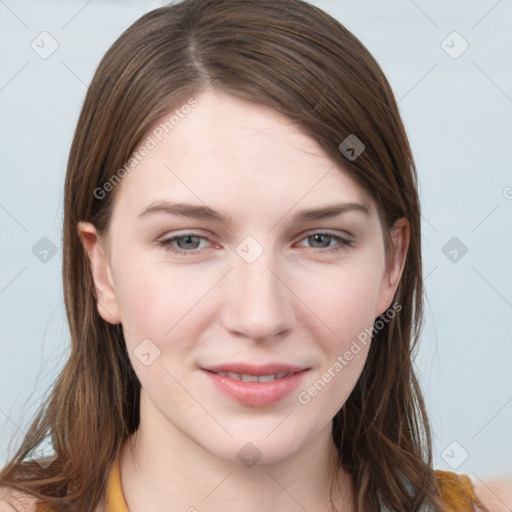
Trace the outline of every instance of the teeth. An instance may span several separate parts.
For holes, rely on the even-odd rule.
[[[258,382],[258,376],[256,376],[245,374],[241,374],[241,378],[242,382]]]
[[[276,379],[276,376],[272,375],[268,375],[266,376],[260,376],[258,379],[259,382],[267,382],[272,381]]]
[[[216,374],[223,377],[227,377],[232,379],[244,382],[269,382],[287,377],[288,376],[292,375],[292,373],[280,373],[272,375],[266,375],[258,376],[246,374],[239,374],[231,372],[216,372]]]

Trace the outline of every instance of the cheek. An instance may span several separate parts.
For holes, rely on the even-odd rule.
[[[116,297],[120,308],[122,321],[125,329],[135,334],[150,337],[164,328],[167,318],[166,312],[172,311],[174,306],[172,299],[171,287],[161,280],[156,272],[149,267],[133,267],[129,264],[119,268],[116,277]]]
[[[323,288],[310,289],[308,300],[315,305],[314,313],[328,329],[319,326],[311,335],[321,352],[321,363],[314,373],[304,382],[297,394],[297,402],[315,418],[318,425],[325,423],[334,417],[349,397],[363,369],[371,343],[371,329],[374,324],[374,311],[380,288],[381,272],[377,263],[363,262],[342,268],[332,268],[316,283]],[[306,321],[310,328],[314,323]],[[322,337],[319,332],[328,333]]]
[[[116,297],[121,314],[122,323],[133,343],[140,342],[139,338],[162,339],[164,335],[173,325],[175,318],[183,303],[183,295],[188,293],[184,281],[178,278],[178,272],[162,272],[162,269],[147,257],[133,251],[128,253],[126,258],[118,258],[114,276]]]
[[[130,260],[118,265],[115,277],[117,298],[128,347],[134,348],[145,339],[150,338],[162,351],[162,356],[169,356],[163,349],[172,342],[174,359],[181,358],[180,353],[185,354],[199,334],[202,326],[201,319],[205,314],[202,298],[208,295],[218,278],[216,274],[212,275],[207,271],[200,271],[192,265],[173,266],[143,255],[139,258],[130,256]],[[172,361],[167,362],[172,365]]]
[[[361,259],[360,261],[344,265],[333,265],[316,276],[314,286],[308,286],[303,288],[304,301],[312,311],[328,328],[329,336],[324,340],[326,353],[332,354],[341,350],[353,339],[366,328],[373,326],[375,308],[378,301],[382,277],[382,268],[380,268],[379,261]]]

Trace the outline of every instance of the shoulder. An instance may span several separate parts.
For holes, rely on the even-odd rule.
[[[43,512],[44,509],[40,509],[36,507],[37,498],[26,493],[14,489],[7,486],[0,486],[0,512]]]
[[[474,488],[477,495],[485,506],[490,512],[510,512],[512,509],[512,478],[497,478],[484,481],[476,481],[474,484]]]
[[[446,504],[450,511],[457,512],[468,512],[488,509],[488,512],[510,512],[512,505],[512,479],[489,480],[485,482],[481,481],[473,482],[467,475],[446,471],[439,470],[435,472],[436,481],[442,501]]]
[[[53,512],[53,508],[49,505],[41,504],[37,505],[37,498],[27,493],[15,490],[9,487],[0,486],[0,512]],[[98,505],[95,512],[106,512],[104,498]]]

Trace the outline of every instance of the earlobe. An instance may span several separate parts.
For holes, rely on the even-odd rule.
[[[78,235],[89,257],[97,298],[97,306],[100,316],[106,321],[112,324],[117,324],[121,323],[121,318],[117,300],[108,256],[104,241],[101,238],[93,224],[84,222],[80,222],[78,226]]]
[[[410,237],[410,226],[407,218],[401,218],[396,222],[391,231],[392,253],[388,266],[385,270],[381,284],[380,295],[375,315],[377,317],[385,312],[390,306],[400,281],[404,268],[406,260]]]
[[[410,231],[409,222],[404,218],[397,220],[392,230],[391,235],[393,246],[393,257],[390,263],[389,276],[389,282],[390,286],[397,287],[401,277],[405,264],[409,243]]]

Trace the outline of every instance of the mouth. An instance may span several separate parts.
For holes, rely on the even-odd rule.
[[[231,372],[211,372],[215,374],[222,377],[226,377],[243,382],[269,382],[286,378],[295,374],[293,373],[281,373],[265,375],[260,375],[242,374]]]
[[[274,404],[282,400],[293,392],[300,384],[304,376],[310,368],[280,364],[271,364],[259,366],[244,364],[231,364],[200,369],[219,392],[243,405],[253,407],[259,407]]]

